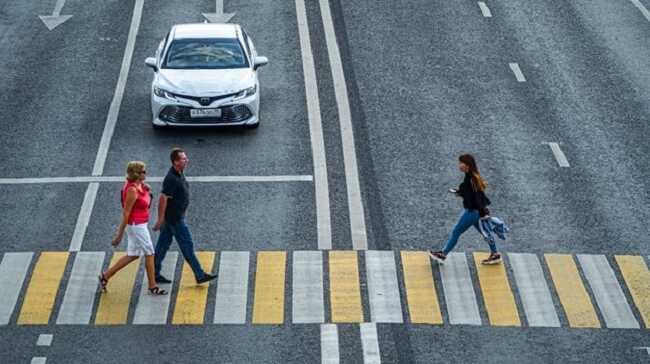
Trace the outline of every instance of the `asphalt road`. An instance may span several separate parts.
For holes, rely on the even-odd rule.
[[[344,133],[341,127],[341,86],[331,72],[342,66],[351,119],[368,250],[399,252],[441,247],[455,223],[462,205],[446,191],[463,179],[456,166],[459,153],[474,153],[488,182],[493,214],[505,219],[512,229],[508,241],[499,247],[505,252],[533,253],[543,262],[543,254],[605,255],[616,282],[627,282],[613,255],[638,255],[649,267],[650,173],[650,12],[650,0],[609,0],[485,2],[492,15],[486,18],[476,2],[356,0],[329,0],[341,64],[333,63],[320,1],[305,0],[305,14],[311,43],[322,126],[332,250],[353,250],[354,221]],[[251,251],[250,273],[243,325],[213,325],[217,285],[208,288],[204,325],[57,325],[55,317],[66,293],[64,287],[54,292],[52,316],[46,325],[20,325],[18,316],[30,282],[19,287],[18,304],[5,326],[1,321],[3,303],[0,299],[0,363],[27,363],[36,357],[47,357],[47,363],[134,363],[149,360],[166,363],[291,363],[336,362],[325,348],[319,324],[292,323],[294,285],[292,251],[319,250],[317,178],[309,116],[304,46],[299,35],[302,1],[224,0],[224,10],[247,30],[260,53],[271,60],[260,72],[261,126],[255,130],[222,129],[154,130],[150,124],[149,96],[152,71],[143,64],[173,24],[204,21],[201,12],[214,12],[214,0],[145,0],[127,75],[120,71],[138,0],[65,1],[61,14],[74,16],[50,31],[37,16],[51,14],[56,1],[0,3],[0,85],[0,105],[6,112],[0,124],[3,167],[0,176],[0,220],[3,230],[0,253],[72,251],[60,281],[71,281],[75,251],[70,246],[81,230],[80,251],[112,252],[109,244],[119,220],[119,182],[105,179],[122,176],[128,160],[145,160],[149,178],[166,174],[170,147],[183,146],[190,159],[187,176],[310,176],[309,181],[257,182],[194,182],[188,219],[198,251]],[[611,329],[598,289],[580,263],[580,274],[602,328],[575,328],[557,289],[551,289],[552,303],[561,327],[531,327],[510,261],[506,260],[506,275],[511,285],[521,327],[494,327],[477,266],[469,265],[471,289],[478,293],[480,326],[454,325],[441,283],[441,268],[431,264],[443,325],[418,325],[411,322],[402,257],[397,259],[398,283],[403,323],[376,323],[377,340],[363,341],[359,324],[337,324],[340,363],[522,362],[643,363],[650,361],[648,320],[629,287],[622,283],[622,294],[639,329]],[[288,251],[281,325],[260,325],[255,322],[257,251]],[[119,79],[126,82],[94,202],[84,201],[90,184],[73,178],[91,176]],[[368,255],[358,253],[362,322],[374,321]],[[457,252],[486,251],[485,242],[471,230],[460,239]],[[324,290],[336,289],[330,279],[332,256],[324,252]],[[570,166],[560,167],[548,143],[558,143]],[[324,323],[333,322],[332,296],[325,294]],[[53,334],[52,346],[36,346],[39,334]],[[85,205],[89,208],[87,229],[78,227]],[[129,324],[133,319],[137,301],[127,301]],[[510,64],[517,63],[526,82],[519,82]],[[544,264],[543,280],[557,284]],[[42,178],[38,183],[26,183],[25,178]]]

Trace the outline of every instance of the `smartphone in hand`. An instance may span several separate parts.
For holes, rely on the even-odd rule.
[[[458,190],[454,188],[450,188],[448,191],[450,193],[454,193],[455,195],[458,191]]]

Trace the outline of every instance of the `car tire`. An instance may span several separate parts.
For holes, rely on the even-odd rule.
[[[258,122],[254,124],[245,124],[244,127],[246,129],[257,129],[259,127],[260,123]]]
[[[165,126],[154,124],[152,122],[152,126],[154,130],[159,131],[165,129]]]

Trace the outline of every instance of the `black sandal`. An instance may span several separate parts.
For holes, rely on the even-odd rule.
[[[149,289],[150,294],[155,295],[167,295],[167,291],[163,289],[161,289],[157,286],[154,287]]]
[[[103,292],[107,292],[107,286],[108,280],[104,277],[104,273],[102,273],[98,276],[99,282],[99,283]]]

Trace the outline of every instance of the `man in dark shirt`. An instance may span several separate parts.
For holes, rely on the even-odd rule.
[[[217,276],[204,272],[195,254],[191,234],[184,218],[186,210],[189,204],[189,185],[183,173],[188,161],[185,151],[179,148],[173,148],[170,157],[172,165],[163,181],[163,186],[159,201],[158,218],[152,230],[161,230],[155,249],[155,274],[157,283],[171,283],[171,281],[160,274],[161,264],[171,244],[173,236],[175,237],[182,254],[194,273],[197,283],[208,282]]]

